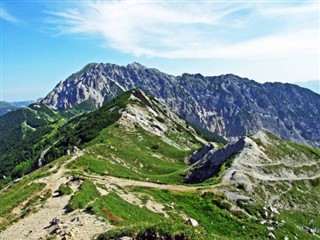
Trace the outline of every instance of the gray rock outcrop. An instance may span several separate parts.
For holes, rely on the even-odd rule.
[[[194,152],[191,156],[189,160],[189,164],[191,165],[193,164],[202,158],[203,158],[204,155],[208,153],[208,151],[212,150],[214,147],[213,145],[209,143],[210,144],[205,145],[198,150]]]
[[[246,176],[243,172],[239,171],[234,171],[232,174],[231,178],[230,180],[235,182],[237,185],[237,187],[242,189],[248,192],[250,192],[254,189],[253,188],[252,184],[248,176]]]
[[[233,156],[239,152],[245,147],[246,143],[243,137],[241,139],[234,143],[226,145],[225,147],[218,150],[211,150],[204,155],[202,159],[195,163],[190,170],[184,180],[187,183],[199,183],[204,181],[217,174],[222,166],[229,158]]]

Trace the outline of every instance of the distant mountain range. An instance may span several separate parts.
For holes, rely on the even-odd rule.
[[[29,105],[35,101],[26,101],[12,102],[0,101],[0,116],[3,115],[8,112],[12,110],[20,107],[24,107]]]
[[[93,63],[87,65],[80,71],[72,75],[57,85],[41,102],[48,105],[61,110],[68,109],[76,106],[88,110],[96,109],[124,91],[134,88],[140,88],[151,96],[166,104],[188,121],[194,125],[200,126],[223,136],[230,140],[235,140],[243,136],[254,133],[260,130],[266,130],[281,138],[320,147],[320,95],[292,84],[272,83],[261,84],[254,81],[231,74],[216,76],[204,76],[200,74],[189,74],[185,73],[180,76],[173,76],[152,68],[148,68],[138,63],[133,63],[126,66],[120,66],[113,64],[97,64]]]
[[[301,82],[296,82],[292,83],[295,84],[301,87],[307,88],[315,92],[316,93],[320,94],[320,80],[309,80],[311,81]]]

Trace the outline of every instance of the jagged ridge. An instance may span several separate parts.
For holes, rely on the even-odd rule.
[[[96,106],[100,106],[122,92],[136,87],[140,88],[149,95],[156,97],[181,115],[185,119],[192,123],[203,127],[231,139],[255,133],[259,130],[266,130],[282,138],[320,147],[320,95],[308,90],[291,84],[273,83],[262,84],[230,74],[213,77],[206,77],[199,74],[184,74],[177,77],[163,73],[155,69],[148,68],[136,63],[130,64],[125,67],[112,64],[101,64],[89,64],[84,69],[58,84],[41,102],[60,109],[70,108],[86,101],[93,101]]]

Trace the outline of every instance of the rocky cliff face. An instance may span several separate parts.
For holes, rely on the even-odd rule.
[[[235,143],[226,145],[225,147],[217,150],[211,150],[204,154],[202,158],[197,161],[192,167],[185,178],[185,183],[199,183],[203,182],[213,176],[217,175],[222,165],[231,157],[235,155],[239,152],[244,148],[246,143],[244,139],[242,138]]]
[[[308,90],[291,84],[273,83],[260,84],[251,80],[230,74],[212,77],[206,77],[199,74],[185,74],[176,77],[166,74],[154,69],[147,68],[137,63],[133,63],[125,67],[112,64],[90,64],[80,71],[72,75],[64,81],[60,82],[41,102],[60,109],[70,108],[86,101],[93,101],[97,107],[125,90],[136,88],[141,88],[149,95],[157,98],[166,104],[188,121],[231,139],[235,139],[245,135],[252,134],[262,129],[270,132],[282,138],[319,147],[320,143],[320,95]]]
[[[208,152],[214,148],[214,147],[211,143],[207,144],[203,146],[198,150],[194,152],[191,156],[189,160],[189,163],[190,165],[195,163],[204,157]]]

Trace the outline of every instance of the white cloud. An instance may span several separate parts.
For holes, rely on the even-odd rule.
[[[306,4],[302,5],[287,6],[275,7],[260,8],[259,11],[260,14],[271,16],[271,15],[278,16],[290,15],[292,16],[298,14],[302,14],[319,13],[319,2],[307,2]]]
[[[17,24],[18,22],[19,24],[20,20],[9,13],[6,9],[2,8],[0,8],[0,18],[6,21]]]
[[[91,1],[67,10],[50,13],[55,17],[54,22],[62,34],[77,34],[101,37],[105,40],[106,46],[136,56],[142,56],[168,58],[231,59],[253,59],[287,57],[293,55],[319,55],[319,25],[310,24],[311,19],[319,17],[318,3],[282,4],[238,3],[229,4],[218,2],[182,2],[118,1]],[[296,24],[295,19],[301,20],[302,15],[306,24]],[[278,16],[286,21],[274,20],[274,16]]]
[[[184,58],[218,58],[244,60],[271,58],[276,58],[304,53],[315,54],[319,53],[319,41],[318,32],[314,30],[307,30],[288,34],[281,34],[259,38],[238,43],[227,44],[223,44],[209,48],[183,49],[176,51],[157,53],[163,57],[175,58],[173,57],[177,56]]]

